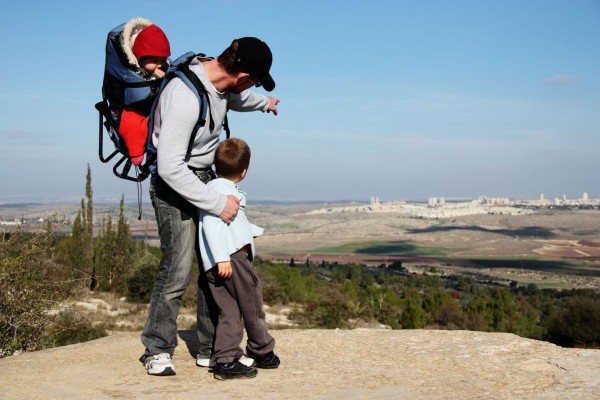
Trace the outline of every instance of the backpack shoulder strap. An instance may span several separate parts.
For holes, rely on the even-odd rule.
[[[154,125],[154,119],[156,108],[163,90],[170,81],[175,78],[179,78],[194,94],[199,102],[200,109],[198,119],[191,135],[188,147],[188,154],[190,153],[196,135],[199,128],[205,125],[207,120],[207,113],[210,114],[209,99],[206,89],[196,74],[189,67],[191,62],[198,57],[205,57],[205,54],[199,53],[188,52],[178,58],[170,65],[166,75],[162,82],[159,92],[154,101],[148,120],[148,129],[147,148],[151,154],[156,154],[156,150],[152,144],[152,137]],[[227,138],[231,137],[226,113],[223,125]],[[209,120],[211,131],[214,127],[214,119],[209,114]]]
[[[208,108],[208,96],[204,87],[194,72],[189,69],[189,65],[197,56],[203,56],[205,54],[189,52],[181,56],[171,63],[166,75],[163,80],[157,96],[154,101],[148,120],[148,134],[146,147],[149,153],[155,157],[156,153],[156,149],[152,144],[152,139],[154,127],[154,120],[156,109],[162,93],[167,84],[174,78],[178,78],[182,80],[194,94],[199,102],[200,110],[197,122],[192,132],[188,146],[188,154],[189,154],[197,132],[199,128],[203,126],[206,122],[206,115]],[[151,171],[154,172],[154,167],[151,167]]]
[[[178,70],[174,71],[175,76],[179,77],[194,93],[200,102],[200,107],[199,118],[195,130],[204,125],[206,121],[206,116],[207,110],[210,114],[209,104],[210,106],[208,95],[205,87],[196,74],[190,70],[189,65],[196,56],[195,55],[179,66]],[[210,125],[211,131],[214,127],[214,122],[211,115],[210,118]]]
[[[214,121],[210,112],[210,107],[206,107],[206,105],[210,106],[209,98],[206,89],[196,74],[188,68],[190,64],[196,57],[205,57],[204,53],[193,54],[195,53],[186,53],[186,55],[182,56],[185,60],[179,64],[174,71],[175,75],[181,79],[196,95],[200,103],[200,107],[199,119],[195,129],[196,132],[197,129],[205,124],[207,109],[209,114],[209,118],[210,130],[214,129]],[[223,124],[223,128],[226,133],[226,137],[230,138],[230,131],[226,112]]]

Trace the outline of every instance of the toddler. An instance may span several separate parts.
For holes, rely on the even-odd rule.
[[[129,68],[136,70],[145,80],[160,80],[165,77],[165,72],[168,66],[168,58],[170,54],[170,44],[165,34],[158,26],[143,18],[134,18],[126,23],[121,39],[121,46],[129,64]],[[148,131],[147,120],[155,95],[152,96],[140,106],[133,109],[123,109],[120,116],[119,133],[124,140],[132,163],[136,166],[141,164],[144,158],[145,149]],[[157,81],[157,89],[159,84]]]

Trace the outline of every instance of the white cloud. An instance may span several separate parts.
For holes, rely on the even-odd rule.
[[[576,77],[569,75],[557,75],[545,80],[545,83],[550,84],[567,84],[571,82],[576,81]]]

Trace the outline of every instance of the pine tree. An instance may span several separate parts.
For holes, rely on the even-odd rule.
[[[101,225],[96,243],[95,252],[95,256],[97,268],[97,277],[99,281],[99,289],[106,291],[111,291],[115,274],[115,248],[116,236],[112,226],[112,219],[110,215],[103,219]]]
[[[91,171],[89,163],[87,167],[86,184],[86,191],[87,205],[83,197],[81,200],[80,209],[74,220],[70,243],[69,258],[72,274],[75,279],[87,279],[95,276],[94,265],[93,221],[93,207],[92,198]]]
[[[124,218],[124,197],[121,197],[119,217],[116,227],[113,222],[111,216],[109,216],[103,219],[96,243],[95,250],[96,270],[97,276],[100,281],[100,289],[106,291],[111,291],[119,293],[125,293],[127,288],[127,276],[132,264],[134,247],[129,227]]]
[[[86,191],[87,205],[85,209],[85,218],[83,242],[82,253],[83,251],[83,258],[81,267],[85,274],[91,278],[95,276],[94,265],[94,254],[93,231],[93,209],[92,196],[93,196],[91,180],[91,170],[89,164],[87,165],[86,186]],[[82,214],[84,211],[83,209],[84,203],[82,199]]]
[[[81,277],[81,271],[80,266],[83,259],[83,255],[82,248],[83,242],[84,230],[81,211],[79,211],[74,220],[73,225],[69,251],[68,256],[69,261],[71,269],[71,274],[73,278],[77,279]]]
[[[113,289],[121,292],[125,291],[127,285],[126,281],[128,272],[131,268],[133,257],[133,246],[130,229],[124,217],[124,196],[122,195],[120,203],[119,214],[119,218],[117,226],[115,249],[115,270],[114,270],[116,281],[113,285]]]

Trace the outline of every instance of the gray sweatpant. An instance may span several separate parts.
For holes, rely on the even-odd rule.
[[[211,360],[218,363],[228,363],[244,355],[240,345],[243,339],[243,331],[245,326],[247,337],[246,350],[256,355],[265,355],[274,350],[275,339],[269,334],[264,312],[262,308],[263,304],[262,290],[259,279],[249,259],[248,253],[242,250],[231,255],[233,273],[231,278],[225,279],[218,276],[218,268],[214,267],[207,272],[207,278],[210,289],[219,310],[218,323],[216,327],[214,349]]]

